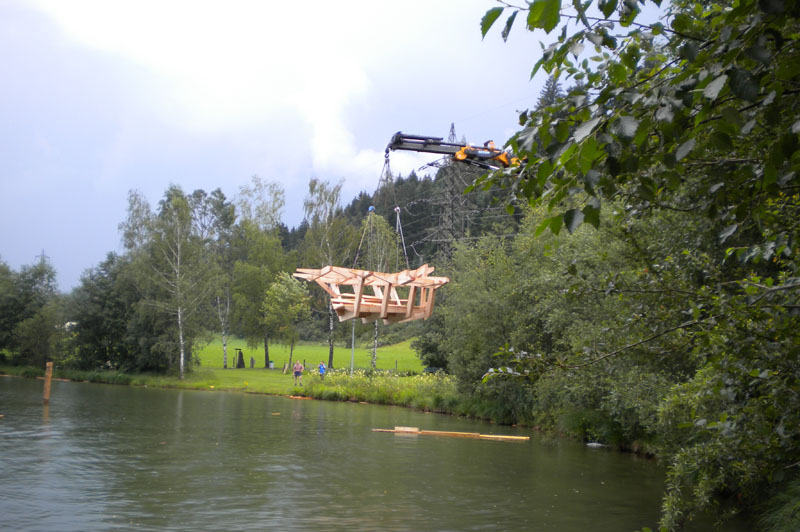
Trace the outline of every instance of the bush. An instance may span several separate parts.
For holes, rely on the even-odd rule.
[[[43,369],[29,366],[26,366],[19,371],[19,375],[25,378],[32,378],[43,377],[45,373]]]

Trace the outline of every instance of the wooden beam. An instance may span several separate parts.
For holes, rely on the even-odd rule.
[[[395,426],[395,429],[372,429],[373,432],[386,432],[398,434],[421,435],[426,435],[443,436],[465,438],[493,440],[498,441],[516,441],[521,442],[530,440],[529,436],[498,435],[488,434],[482,434],[474,432],[441,431],[429,430],[422,430],[417,427],[411,427]]]
[[[380,316],[384,319],[387,315],[387,310],[391,293],[393,289],[391,283],[385,287],[384,296],[381,305]]]
[[[353,308],[354,317],[359,315],[361,305],[363,288],[364,284],[364,277],[359,277],[358,282],[355,289],[354,310]]]
[[[409,288],[409,292],[406,307],[405,317],[407,318],[411,316],[414,305],[414,300],[416,295],[415,290],[416,292],[416,286],[412,284]]]

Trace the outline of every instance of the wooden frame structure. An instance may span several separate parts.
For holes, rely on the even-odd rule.
[[[450,281],[447,277],[433,277],[429,275],[435,269],[426,264],[414,270],[405,270],[395,273],[386,273],[332,266],[316,269],[298,268],[293,275],[297,278],[316,282],[330,295],[332,305],[338,316],[340,321],[359,318],[365,323],[381,319],[385,324],[410,321],[418,319],[427,319],[432,313],[434,302],[435,290]]]

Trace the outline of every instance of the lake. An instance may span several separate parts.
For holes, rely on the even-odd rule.
[[[563,440],[547,441],[531,431],[395,407],[303,400],[239,393],[155,389],[53,381],[50,406],[42,406],[42,381],[0,376],[0,528],[12,530],[389,530],[473,530],[634,531],[657,523],[665,472],[655,461]],[[373,432],[372,428],[390,428],[407,425],[424,429],[532,436],[529,442],[507,442]]]

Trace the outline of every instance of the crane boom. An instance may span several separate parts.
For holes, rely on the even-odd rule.
[[[444,142],[443,137],[436,137],[404,134],[398,131],[393,136],[386,149],[387,156],[390,151],[401,150],[441,154],[450,156],[455,160],[488,169],[498,169],[502,167],[506,168],[510,166],[518,164],[516,159],[509,157],[508,153],[495,147],[494,141],[487,141],[482,147],[463,143]]]

